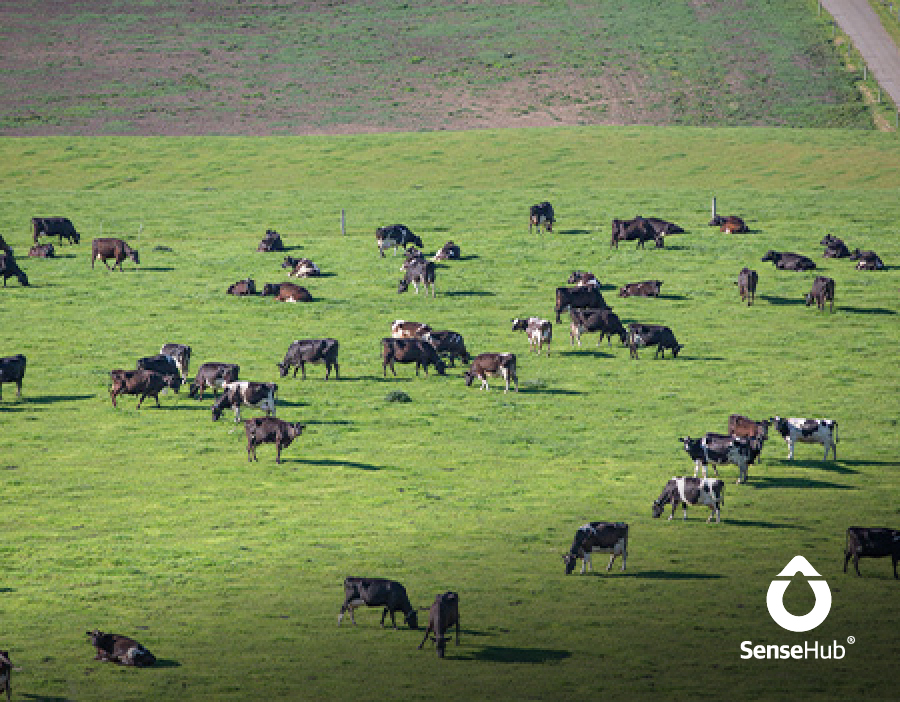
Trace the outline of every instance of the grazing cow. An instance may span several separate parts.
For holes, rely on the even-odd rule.
[[[9,651],[0,651],[0,690],[5,690],[8,702],[11,702],[11,674],[13,670],[13,665],[9,658]]]
[[[464,374],[466,386],[471,386],[473,379],[477,377],[481,380],[481,389],[489,390],[487,376],[501,376],[505,382],[505,388],[504,392],[508,392],[510,379],[513,380],[516,392],[518,392],[518,380],[516,372],[516,355],[512,353],[483,353],[475,357],[468,370]]]
[[[405,277],[398,283],[398,293],[403,293],[407,291],[410,283],[412,283],[417,294],[419,284],[421,284],[426,295],[430,285],[433,298],[435,295],[435,264],[430,261],[418,262],[420,261],[412,261],[406,268]]]
[[[256,453],[256,447],[264,443],[274,443],[276,447],[276,465],[281,463],[280,457],[282,449],[287,447],[301,434],[306,425],[298,423],[290,423],[274,417],[266,417],[264,418],[255,418],[244,420],[247,442],[248,461],[258,461]]]
[[[279,284],[274,300],[285,302],[312,302],[313,298],[307,289],[301,286],[288,282]]]
[[[146,397],[153,397],[156,402],[156,407],[160,407],[158,396],[165,388],[173,389],[177,393],[181,385],[181,377],[177,373],[164,375],[152,370],[117,370],[110,371],[111,384],[110,395],[113,406],[117,407],[116,399],[120,394],[140,395],[137,405],[138,410]]]
[[[275,405],[277,389],[277,384],[262,382],[235,381],[223,384],[223,394],[217,399],[212,407],[212,420],[217,422],[225,408],[233,408],[236,424],[240,419],[240,409],[242,405],[255,407],[265,412],[266,417],[277,415]]]
[[[554,211],[551,203],[545,201],[530,207],[529,232],[531,234],[535,225],[539,230],[543,226],[550,233],[552,230],[552,225],[555,220]]]
[[[626,341],[627,333],[619,318],[611,309],[605,308],[601,309],[589,308],[574,308],[569,311],[571,320],[570,325],[570,342],[574,346],[576,340],[581,346],[581,334],[600,331],[600,336],[598,340],[598,347],[606,335],[609,345],[611,345],[611,339],[614,334],[619,336],[623,345]]]
[[[578,287],[560,287],[556,288],[556,299],[555,304],[556,322],[561,323],[561,312],[573,308],[608,308],[609,306],[603,298],[598,286],[589,286]]]
[[[248,278],[236,282],[228,287],[227,294],[238,296],[243,296],[256,295],[256,285],[254,279]]]
[[[393,580],[378,578],[348,577],[344,580],[345,598],[338,617],[338,624],[341,624],[345,612],[349,611],[352,622],[355,626],[354,609],[361,606],[376,607],[384,607],[380,625],[384,627],[385,615],[390,614],[392,625],[396,630],[395,612],[400,611],[404,614],[405,622],[410,629],[418,629],[417,611],[411,605],[406,590],[402,584]]]
[[[586,271],[574,271],[569,277],[567,281],[570,284],[574,284],[578,287],[589,286],[599,286],[600,284],[594,274]]]
[[[26,367],[26,357],[21,354],[0,358],[0,399],[2,399],[2,383],[15,383],[17,388],[16,397],[21,398],[22,385]]]
[[[773,250],[768,250],[761,260],[763,262],[772,261],[777,269],[796,271],[814,270],[816,266],[815,262],[811,259],[805,256],[799,254],[788,252],[777,252]]]
[[[880,270],[884,268],[883,262],[877,254],[873,251],[865,251],[857,248],[849,256],[850,260],[854,260],[858,261],[857,266],[857,270]]]
[[[401,247],[405,250],[408,246],[413,245],[421,249],[424,246],[422,240],[404,225],[398,224],[378,228],[375,234],[376,242],[381,256],[384,257],[384,250],[388,248],[393,248],[396,255],[396,247]]]
[[[264,237],[260,242],[257,249],[257,252],[267,252],[284,251],[285,249],[280,236],[275,230],[267,229]]]
[[[156,659],[154,655],[142,645],[134,639],[121,635],[104,633],[96,629],[87,633],[96,651],[95,660],[118,663],[122,665],[140,667],[146,667],[154,665]]]
[[[8,278],[12,277],[16,277],[19,283],[23,286],[28,286],[29,284],[27,276],[24,271],[20,268],[11,252],[0,252],[0,273],[3,277],[4,287],[6,287]]]
[[[659,357],[660,353],[665,357],[665,349],[671,349],[675,358],[683,347],[677,340],[669,326],[633,323],[628,325],[628,341],[631,358],[638,359],[637,349],[640,347],[657,345],[655,359]]]
[[[203,399],[203,394],[206,387],[212,388],[215,399],[218,395],[218,389],[228,383],[238,381],[240,367],[236,364],[217,362],[206,362],[200,366],[189,391],[189,397]]]
[[[662,281],[656,280],[647,281],[632,283],[628,283],[619,290],[619,297],[641,296],[650,297],[659,297]]]
[[[8,255],[13,256],[13,251],[11,247],[6,242],[2,235],[0,235],[0,252],[4,252]]]
[[[612,234],[610,246],[618,248],[618,242],[636,240],[638,248],[644,248],[645,242],[653,239],[657,248],[664,248],[664,239],[662,234],[657,231],[648,219],[639,216],[631,220],[612,219]]]
[[[844,570],[846,574],[848,562],[853,558],[854,566],[858,576],[861,575],[858,566],[860,557],[884,557],[891,556],[895,580],[899,579],[897,565],[900,560],[900,530],[884,528],[851,527],[847,529],[846,538]]]
[[[446,260],[459,260],[461,255],[460,247],[452,241],[448,241],[435,255],[432,259],[434,262]]]
[[[709,523],[715,515],[716,523],[720,523],[720,514],[724,499],[725,484],[723,480],[705,478],[685,477],[674,477],[668,481],[661,494],[653,503],[652,514],[654,518],[660,517],[664,510],[667,503],[672,505],[672,513],[668,519],[673,520],[677,506],[681,504],[683,511],[683,520],[687,518],[687,505],[698,505],[710,507],[711,513],[706,522]]]
[[[709,222],[709,226],[718,226],[721,232],[730,233],[742,233],[750,231],[743,219],[737,216],[725,216],[717,215]]]
[[[404,262],[401,267],[401,270],[407,271],[413,264],[424,264],[426,260],[425,254],[420,250],[414,246],[405,251]]]
[[[535,351],[539,354],[545,344],[547,347],[547,354],[549,355],[549,346],[552,339],[552,325],[550,321],[537,317],[531,317],[527,318],[516,318],[512,320],[512,331],[525,331],[530,345],[530,350]]]
[[[746,300],[749,307],[755,300],[755,296],[758,280],[758,273],[754,270],[745,267],[740,271],[737,283],[742,302]]]
[[[569,553],[564,555],[565,572],[568,576],[573,571],[578,558],[582,559],[581,574],[584,574],[586,565],[588,570],[592,570],[591,557],[592,552],[611,553],[607,568],[609,572],[616,556],[621,554],[622,560],[622,571],[626,570],[628,530],[628,525],[621,522],[614,523],[597,521],[583,525],[577,530]]]
[[[849,250],[843,240],[834,236],[829,234],[820,241],[820,245],[826,246],[823,256],[827,258],[843,258],[851,255]]]
[[[446,365],[440,357],[432,344],[424,339],[408,339],[382,338],[382,347],[383,373],[386,378],[386,370],[389,365],[393,373],[396,377],[395,363],[415,363],[416,375],[419,375],[419,367],[423,368],[427,377],[428,373],[428,366],[433,364],[439,376],[445,374]]]
[[[654,217],[649,217],[645,219],[659,236],[662,237],[673,234],[684,233],[685,230],[680,226],[669,221]]]
[[[290,267],[291,270],[288,275],[296,278],[317,277],[321,275],[320,269],[311,259],[305,258],[298,258],[286,257],[282,268]],[[291,265],[287,265],[289,261]]]
[[[33,242],[37,245],[39,236],[58,236],[60,246],[64,237],[71,243],[79,244],[80,240],[80,236],[69,219],[64,217],[32,217],[33,237]]]
[[[442,659],[445,653],[446,641],[445,635],[452,625],[456,627],[456,645],[459,645],[460,630],[458,605],[460,597],[456,592],[448,592],[437,595],[429,610],[429,621],[425,632],[425,636],[418,647],[420,651],[433,631],[436,646],[437,656]]]
[[[806,296],[806,306],[810,306],[815,301],[819,310],[824,311],[826,302],[830,302],[830,311],[833,312],[833,308],[835,291],[835,281],[831,278],[823,276],[817,276],[814,280],[811,290]]]
[[[166,343],[161,348],[160,353],[171,357],[174,361],[182,378],[186,381],[189,372],[189,368],[192,350],[190,346],[176,343]]]
[[[470,355],[466,349],[463,337],[459,333],[449,330],[443,330],[439,331],[427,331],[421,337],[432,344],[436,352],[443,357],[446,356],[450,366],[455,366],[455,359],[459,358],[465,363],[469,363],[470,359]]]
[[[115,238],[95,238],[92,242],[92,270],[97,259],[102,261],[109,270],[114,270],[117,266],[121,272],[123,269],[122,264],[126,258],[131,259],[135,264],[140,265],[138,251],[130,247],[125,241]],[[115,262],[112,268],[108,265],[107,259],[113,258]]]
[[[35,245],[30,248],[28,254],[29,257],[46,258],[54,257],[55,253],[53,245],[50,242],[45,244]]]
[[[790,418],[785,419],[775,416],[772,420],[772,424],[788,444],[789,448],[788,460],[793,460],[795,443],[821,443],[825,448],[823,460],[827,460],[828,452],[832,450],[833,460],[836,460],[837,424],[836,420],[824,419]]]
[[[339,375],[338,355],[339,347],[338,340],[331,338],[320,339],[296,340],[292,342],[282,362],[277,364],[281,377],[285,377],[294,365],[294,372],[293,377],[296,378],[297,370],[301,371],[302,379],[306,380],[305,363],[326,363],[326,381],[329,377],[333,366],[337,379]]]
[[[172,356],[164,354],[159,354],[154,356],[139,358],[136,365],[137,370],[149,370],[154,371],[162,375],[176,375],[184,381],[184,376],[180,371],[178,364]]]
[[[753,454],[749,439],[724,435],[707,434],[704,438],[693,439],[689,437],[679,438],[686,452],[695,463],[695,478],[702,467],[703,477],[707,478],[707,466],[712,463],[716,477],[718,477],[718,465],[734,464],[739,468],[738,484],[746,482],[748,475],[748,465],[752,462]]]
[[[431,327],[426,324],[424,324],[402,320],[395,320],[391,326],[391,334],[392,338],[424,338],[426,334],[432,331]]]

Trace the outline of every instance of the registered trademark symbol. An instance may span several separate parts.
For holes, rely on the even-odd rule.
[[[855,642],[855,637],[853,636],[849,636],[847,639],[847,643],[850,644],[854,644]]]

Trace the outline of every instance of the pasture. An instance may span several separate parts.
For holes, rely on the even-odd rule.
[[[0,141],[0,229],[33,284],[0,289],[1,354],[29,357],[22,400],[5,384],[0,405],[3,493],[0,646],[18,667],[12,690],[19,699],[597,699],[893,699],[897,686],[885,662],[898,659],[898,586],[886,560],[862,560],[863,578],[841,573],[846,526],[900,526],[898,427],[900,148],[892,135],[844,131],[596,127],[314,138],[10,138]],[[124,396],[114,410],[107,391],[109,369],[130,367],[168,341],[193,346],[192,372],[207,360],[239,363],[242,379],[279,382],[278,417],[308,425],[276,466],[271,444],[248,464],[242,427],[210,417],[211,401],[163,394],[160,408]],[[693,473],[677,437],[725,430],[730,414],[830,417],[839,421],[838,460],[823,462],[819,445],[800,445],[791,463],[783,440],[771,437],[745,486],[728,466],[722,524],[705,524],[708,509],[690,508],[687,522],[651,519],[651,504],[671,476]],[[553,316],[554,291],[576,269],[593,271],[622,321],[666,323],[685,346],[677,360],[629,359],[627,348],[585,336],[580,349],[569,346],[567,318],[555,327],[550,356],[530,356],[524,334],[509,329],[513,316]],[[459,331],[471,352],[517,352],[520,393],[465,388],[461,366],[417,379],[409,366],[383,379],[379,343],[399,317]],[[336,624],[347,574],[401,580],[417,608],[449,589],[459,592],[463,642],[438,661],[431,644],[417,652],[422,632],[379,628],[380,610],[357,611],[358,626]],[[834,603],[827,621],[812,632],[796,635],[778,628],[765,610],[768,583],[798,553],[808,559],[830,585]],[[436,298],[397,293],[401,258],[377,256],[374,228],[393,222],[407,224],[433,253],[450,238],[461,246],[462,259],[438,266]],[[280,255],[254,252],[267,227],[278,230],[289,251],[315,260],[324,276],[304,282],[315,301],[296,305],[224,295],[228,285],[249,275],[260,284],[287,280]],[[578,526],[594,519],[630,524],[628,571],[604,573],[605,556],[594,556],[594,574],[564,576],[562,559]],[[323,366],[307,366],[307,380],[278,377],[277,366],[292,340],[327,336],[340,340],[340,379],[325,381]],[[668,218],[687,229],[660,249],[609,248],[610,219],[638,214]],[[158,657],[157,668],[136,671],[96,662],[84,632],[96,628],[135,637]],[[57,245],[57,259],[28,260],[29,220],[34,215],[70,217],[83,237],[79,246]],[[843,660],[740,660],[742,641],[764,644],[842,643]],[[90,239],[118,235],[140,250],[141,266],[125,261],[123,274],[89,266]],[[858,273],[849,260],[823,260],[818,242],[826,232],[881,255],[888,270]],[[815,273],[780,272],[759,260],[768,248],[805,253],[820,265]],[[837,281],[835,313],[822,313],[802,302],[816,272]],[[558,219],[552,234],[528,235],[528,205],[551,200]],[[752,232],[729,236],[707,226],[713,195],[720,213],[742,215]],[[648,278],[664,281],[660,299],[616,298],[619,285]],[[759,271],[757,303],[741,306],[734,281],[743,265]],[[803,613],[812,607],[812,591],[798,579],[785,598],[788,611]],[[410,395],[410,404],[385,401],[397,389]]]

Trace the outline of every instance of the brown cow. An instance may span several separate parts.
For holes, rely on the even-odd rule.
[[[122,665],[140,667],[152,666],[156,661],[155,656],[141,644],[132,638],[120,635],[104,633],[96,629],[87,633],[91,640],[91,644],[96,648],[95,660],[118,663]]]
[[[755,300],[755,293],[758,281],[758,273],[754,270],[745,267],[740,271],[738,280],[736,283],[739,287],[739,291],[742,302],[746,300],[749,307]]]
[[[650,297],[659,297],[662,281],[656,280],[640,282],[632,283],[628,283],[619,290],[619,297],[641,296]]]
[[[117,407],[116,399],[120,394],[140,395],[137,406],[138,410],[146,397],[154,397],[157,407],[160,407],[158,396],[164,389],[169,388],[177,392],[181,384],[181,377],[177,374],[164,375],[151,370],[122,370],[118,369],[110,371],[111,383],[110,396],[114,407]]]
[[[833,312],[835,291],[835,282],[832,278],[824,276],[817,276],[814,280],[811,290],[806,296],[806,306],[810,306],[815,301],[819,310],[824,311],[826,302],[830,302],[830,311]]]
[[[437,595],[429,610],[429,621],[425,632],[425,636],[418,647],[420,651],[433,631],[438,658],[444,658],[447,637],[445,635],[452,625],[456,627],[456,645],[459,646],[459,636],[460,632],[458,602],[459,604],[459,593],[449,592]]]
[[[290,423],[274,417],[248,419],[244,421],[247,440],[248,461],[258,460],[256,454],[256,447],[263,443],[274,443],[276,447],[276,463],[280,464],[281,449],[290,446],[294,438],[301,435],[305,425],[298,423]]]
[[[138,251],[130,247],[127,243],[120,239],[114,238],[95,238],[92,242],[92,270],[96,260],[101,260],[108,269],[113,270],[117,267],[123,272],[122,263],[126,258],[131,259],[135,264],[140,265]],[[106,261],[111,258],[116,262],[111,269]]]
[[[471,386],[473,379],[477,377],[481,380],[481,389],[488,390],[489,386],[487,380],[487,376],[501,376],[505,382],[505,388],[504,392],[508,392],[510,379],[514,382],[516,392],[518,392],[518,380],[516,372],[516,355],[512,353],[483,353],[475,357],[469,369],[464,374],[466,386]]]

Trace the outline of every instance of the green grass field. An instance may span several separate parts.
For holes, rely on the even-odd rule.
[[[587,128],[318,138],[53,138],[0,140],[0,228],[33,284],[0,289],[1,355],[27,354],[24,397],[5,384],[0,408],[3,502],[0,646],[22,670],[13,676],[15,700],[405,699],[895,699],[896,686],[884,664],[898,657],[898,586],[885,560],[863,560],[863,578],[841,573],[845,528],[856,524],[900,527],[898,408],[900,148],[892,135],[833,130]],[[210,359],[240,363],[242,379],[279,381],[278,417],[308,425],[277,466],[270,445],[248,464],[242,427],[210,420],[210,402],[164,394],[161,409],[125,396],[114,410],[106,393],[109,369],[127,368],[168,341],[191,344],[194,369]],[[668,479],[693,468],[676,437],[724,430],[730,414],[831,417],[839,421],[838,460],[823,462],[820,445],[800,445],[792,463],[782,440],[771,438],[745,486],[728,467],[723,524],[706,524],[706,509],[689,509],[687,521],[652,520],[649,508]],[[509,330],[512,316],[553,313],[554,290],[575,268],[593,270],[622,320],[667,323],[685,346],[677,360],[631,359],[619,344],[570,348],[565,318],[548,357],[529,355],[525,335]],[[382,378],[379,341],[398,317],[461,332],[471,352],[514,351],[519,357],[520,393],[465,388],[460,367],[426,378],[398,365],[398,378]],[[374,609],[336,626],[345,575],[389,576],[404,583],[417,607],[449,588],[461,594],[462,645],[438,661],[431,646],[417,652],[422,632],[381,630]],[[769,582],[798,553],[808,559],[830,585],[834,605],[826,622],[807,635],[782,631],[764,605]],[[461,246],[464,260],[439,266],[436,299],[396,294],[400,258],[376,254],[374,229],[397,221],[410,226],[431,254],[450,238]],[[266,228],[279,230],[292,255],[310,256],[326,275],[306,282],[316,301],[302,306],[225,296],[228,284],[251,275],[259,284],[285,280],[279,255],[254,252]],[[564,576],[561,559],[577,527],[589,520],[623,520],[631,524],[628,569],[580,575]],[[276,365],[293,339],[324,336],[340,340],[341,379],[325,381],[322,366],[308,367],[308,380],[278,379]],[[610,219],[640,214],[670,218],[688,230],[667,240],[665,249],[608,248]],[[84,632],[96,628],[137,637],[161,659],[156,669],[132,670],[95,662]],[[803,306],[814,274],[777,271],[759,259],[768,248],[805,253],[838,283],[834,315]],[[52,260],[28,260],[29,218],[70,216],[84,239]],[[847,655],[840,661],[741,660],[740,643],[843,643]],[[122,235],[141,252],[141,266],[112,273],[89,265],[90,239]],[[818,242],[826,232],[881,255],[889,270],[859,273],[848,260],[824,260]],[[544,199],[553,202],[558,218],[554,233],[528,236],[527,207]],[[753,232],[729,237],[706,225],[714,195],[721,213],[743,215]],[[665,282],[659,299],[618,299],[617,286],[654,277]],[[756,306],[741,306],[733,281],[744,265],[761,274]],[[788,590],[787,609],[802,614],[812,606],[812,591],[800,583]],[[395,389],[411,395],[408,405],[384,400]]]

